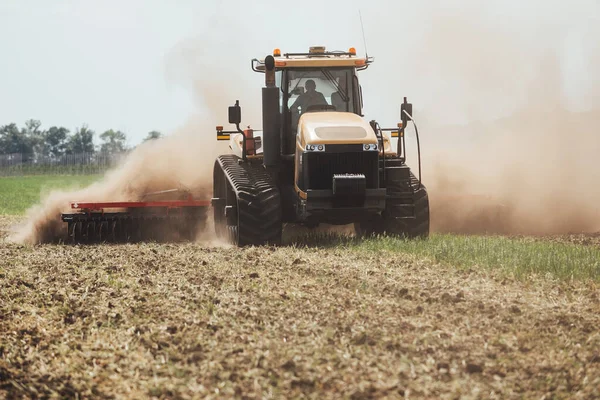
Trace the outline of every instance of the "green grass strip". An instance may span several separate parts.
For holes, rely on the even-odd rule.
[[[498,270],[519,278],[535,275],[548,276],[565,280],[589,280],[600,281],[600,246],[581,245],[556,241],[536,240],[527,237],[481,236],[472,236],[445,234],[433,234],[426,240],[407,240],[389,237],[382,237],[363,240],[333,235],[310,235],[300,241],[300,246],[329,247],[340,246],[352,251],[360,251],[410,254],[437,262],[463,268],[480,267]]]
[[[100,179],[103,175],[36,175],[33,176],[4,177],[0,178],[0,215],[23,215],[32,206],[39,203],[43,195],[55,189],[75,189],[84,187]]]

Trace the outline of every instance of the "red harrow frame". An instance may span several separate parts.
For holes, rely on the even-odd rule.
[[[210,205],[210,200],[194,200],[190,198],[186,200],[156,201],[121,202],[72,202],[71,207],[75,212],[61,214],[62,221],[67,223],[67,242],[72,243],[163,241],[193,240],[198,229],[205,225],[207,209]]]

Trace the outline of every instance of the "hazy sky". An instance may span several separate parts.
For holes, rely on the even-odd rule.
[[[98,133],[110,128],[124,130],[135,145],[153,128],[168,133],[182,126],[191,115],[206,115],[208,103],[223,113],[209,119],[226,122],[226,106],[237,98],[253,112],[260,97],[261,76],[250,71],[250,58],[263,56],[278,46],[284,51],[304,51],[311,45],[325,45],[331,49],[347,49],[351,45],[364,52],[358,14],[361,7],[370,55],[375,56],[375,63],[362,78],[367,115],[394,124],[402,95],[409,95],[418,107],[438,116],[440,121],[453,119],[466,120],[495,114],[481,106],[482,96],[498,100],[491,105],[500,113],[509,110],[512,101],[525,101],[528,85],[538,74],[548,72],[543,61],[560,60],[549,68],[558,70],[557,92],[563,84],[572,106],[584,109],[592,104],[599,106],[597,95],[598,79],[599,6],[597,1],[550,2],[536,1],[459,2],[443,1],[340,1],[280,2],[161,0],[0,0],[0,124],[14,122],[21,124],[28,118],[41,119],[43,126],[62,125],[72,130],[85,122]]]

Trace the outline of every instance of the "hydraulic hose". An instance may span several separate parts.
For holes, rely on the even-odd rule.
[[[409,119],[412,122],[415,129],[416,138],[417,142],[418,160],[419,183],[418,189],[422,188],[421,187],[421,160],[420,143],[417,125],[416,124],[412,116],[405,110],[403,110],[403,111]]]

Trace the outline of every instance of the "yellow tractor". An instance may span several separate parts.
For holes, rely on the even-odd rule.
[[[283,53],[278,49],[263,59],[252,59],[252,70],[265,75],[265,85],[262,89],[262,130],[241,129],[241,108],[238,101],[229,108],[229,123],[235,125],[236,130],[226,130],[221,126],[217,127],[217,140],[229,140],[231,153],[219,156],[214,163],[212,203],[216,233],[219,237],[239,246],[281,243],[283,224],[301,224],[311,228],[322,224],[344,225],[353,224],[358,236],[384,233],[412,238],[427,237],[429,233],[429,203],[427,191],[420,178],[420,152],[417,125],[418,179],[406,163],[404,128],[412,118],[412,106],[405,98],[400,108],[401,120],[395,128],[382,128],[375,120],[366,121],[362,113],[362,93],[357,72],[367,69],[374,59],[368,57],[358,57],[354,48],[344,51],[327,51],[323,46],[314,46],[306,53]],[[398,137],[397,144],[393,149],[391,137]]]

